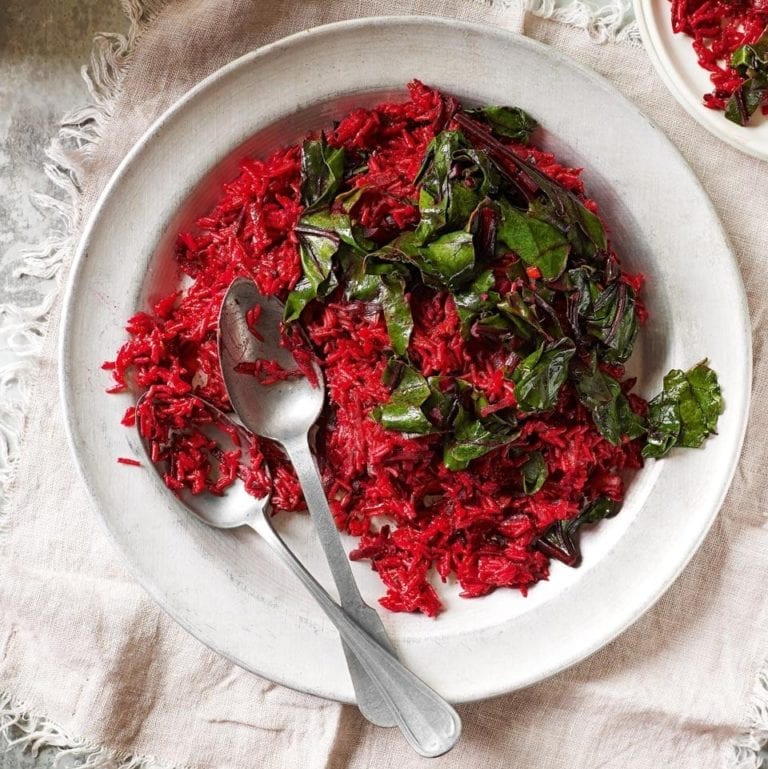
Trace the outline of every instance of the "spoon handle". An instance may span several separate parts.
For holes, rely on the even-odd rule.
[[[257,531],[301,581],[337,629],[343,640],[372,682],[406,739],[416,752],[425,757],[436,757],[450,750],[457,742],[461,733],[461,719],[450,704],[400,663],[398,659],[386,650],[351,617],[333,601],[329,595],[291,551],[264,516],[252,521],[250,525]]]
[[[341,606],[348,612],[356,607],[365,605],[351,570],[347,554],[343,548],[338,530],[328,503],[317,466],[310,450],[306,435],[302,435],[293,440],[283,444],[294,467],[309,511],[339,594]]]
[[[327,501],[317,466],[309,447],[307,435],[300,435],[294,440],[283,444],[294,466],[319,540],[323,549],[338,591],[341,606],[358,624],[392,655],[396,655],[379,616],[376,611],[364,602],[351,570],[348,557],[342,546],[340,536]],[[394,726],[396,722],[388,706],[355,654],[344,643],[344,649],[359,708],[364,716],[373,723],[380,726]]]

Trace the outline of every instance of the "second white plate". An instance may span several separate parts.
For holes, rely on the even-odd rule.
[[[657,72],[679,104],[699,123],[713,135],[739,150],[762,160],[768,161],[768,117],[757,111],[746,128],[726,119],[723,112],[710,109],[703,105],[702,96],[712,89],[709,73],[698,65],[691,38],[685,35],[673,33],[671,19],[671,3],[667,0],[633,0],[634,9],[644,46]]]

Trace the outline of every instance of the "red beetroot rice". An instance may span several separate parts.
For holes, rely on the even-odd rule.
[[[456,578],[465,597],[484,596],[499,587],[528,588],[549,575],[549,559],[533,543],[555,521],[575,517],[586,504],[601,495],[620,502],[624,496],[623,470],[642,466],[637,441],[613,447],[597,431],[570,384],[563,385],[555,412],[521,417],[522,435],[515,447],[543,453],[550,474],[541,490],[530,496],[522,492],[519,469],[527,457],[502,447],[474,461],[466,471],[450,471],[443,465],[440,435],[412,437],[385,429],[368,416],[372,408],[390,397],[381,377],[392,348],[379,307],[345,299],[340,290],[323,303],[310,304],[301,319],[314,352],[297,345],[297,363],[304,372],[314,354],[324,373],[328,395],[318,434],[317,457],[330,503],[339,528],[360,540],[352,559],[368,559],[387,589],[380,603],[390,610],[436,615],[442,607],[431,580]],[[111,391],[150,391],[138,408],[130,408],[122,422],[131,426],[136,420],[153,447],[153,460],[168,459],[168,487],[222,493],[239,475],[256,497],[271,493],[276,510],[304,510],[301,492],[290,463],[272,442],[250,437],[250,453],[221,452],[202,429],[212,418],[193,394],[229,411],[217,360],[217,320],[224,291],[236,276],[252,277],[263,294],[284,298],[302,275],[294,227],[302,213],[300,201],[300,146],[277,150],[265,160],[244,158],[237,178],[225,186],[219,203],[178,239],[175,257],[181,271],[192,279],[190,287],[162,299],[148,312],[139,312],[127,322],[128,339],[108,368],[117,382]],[[407,101],[351,111],[327,136],[331,146],[344,146],[348,156],[365,150],[368,169],[354,178],[354,185],[366,188],[352,213],[370,239],[383,243],[419,222],[414,181],[430,139],[451,124],[457,102],[414,80]],[[425,375],[461,376],[498,408],[515,405],[513,383],[502,372],[508,352],[483,339],[463,340],[452,296],[421,287],[409,297],[415,324],[408,352],[411,362]],[[551,154],[507,141],[511,148],[571,191],[584,196],[579,170],[561,166]],[[258,375],[279,378],[294,372],[264,370]],[[646,403],[630,394],[632,407],[641,412]],[[500,265],[496,287],[508,279]],[[622,378],[623,368],[613,365],[609,373]],[[640,276],[623,276],[639,289]],[[538,275],[528,272],[533,288]]]

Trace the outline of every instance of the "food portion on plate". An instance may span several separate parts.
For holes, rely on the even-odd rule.
[[[687,35],[693,39],[692,44],[700,66],[709,72],[713,90],[703,96],[703,102],[708,108],[724,111],[726,119],[745,127],[759,108],[765,116],[768,112],[768,4],[763,0],[671,0],[672,31]]]
[[[466,110],[453,98],[414,80],[406,101],[353,110],[329,130],[318,132],[264,159],[246,158],[214,208],[178,237],[175,257],[188,285],[129,319],[129,339],[109,364],[119,390],[149,393],[125,418],[151,441],[154,460],[167,462],[165,481],[170,489],[219,494],[239,478],[256,497],[270,494],[277,511],[303,510],[301,492],[288,460],[274,444],[252,435],[249,450],[222,452],[205,429],[211,415],[192,394],[228,410],[217,354],[217,321],[223,295],[234,277],[250,277],[264,295],[275,295],[285,302],[282,342],[294,352],[295,370],[262,359],[242,364],[262,385],[311,374],[314,359],[324,372],[328,396],[316,439],[316,455],[338,527],[360,540],[351,558],[369,561],[387,589],[380,603],[390,610],[436,615],[442,607],[433,582],[456,579],[464,597],[478,597],[504,586],[523,591],[549,575],[550,558],[579,563],[578,529],[619,512],[630,471],[678,446],[697,447],[714,431],[723,403],[716,375],[705,362],[666,375],[661,393],[646,403],[623,371],[648,315],[641,297],[643,277],[623,270],[595,201],[587,197],[579,173],[536,146],[536,120],[518,107],[490,106]],[[264,333],[254,312],[249,319],[254,335]]]

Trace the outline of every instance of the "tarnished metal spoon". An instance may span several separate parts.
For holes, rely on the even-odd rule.
[[[243,483],[234,483],[220,496],[209,494],[194,495],[185,489],[177,496],[193,515],[210,526],[224,529],[249,526],[259,534],[279,558],[299,579],[337,629],[356,662],[365,673],[402,730],[407,740],[418,753],[426,757],[436,757],[451,749],[460,736],[461,722],[453,709],[389,653],[337,604],[297,558],[272,526],[268,497],[257,499],[248,494]],[[208,402],[198,398],[199,403],[221,424],[228,424],[236,429],[242,429],[225,414]],[[137,420],[137,431],[148,462],[162,478],[162,468],[152,461],[152,451],[146,438],[142,434]],[[223,452],[235,449],[231,436],[225,430],[218,430],[214,436]],[[248,446],[245,435],[240,447]],[[145,395],[136,406],[139,411]],[[213,424],[208,431],[215,431]]]
[[[254,376],[238,371],[239,364],[262,359],[276,362],[286,369],[295,369],[296,363],[291,352],[280,346],[279,330],[284,306],[276,299],[262,296],[253,281],[239,277],[230,286],[224,298],[219,320],[219,352],[222,371],[230,402],[243,424],[255,434],[272,439],[282,445],[292,462],[339,594],[342,608],[378,642],[387,655],[389,664],[399,664],[378,613],[364,602],[354,578],[323,489],[319,472],[309,446],[309,433],[319,416],[324,403],[323,373],[315,366],[319,386],[314,386],[305,377],[288,379],[269,385],[261,385]],[[374,723],[381,725],[397,724],[421,755],[437,755],[450,749],[458,739],[461,727],[459,717],[447,702],[401,666],[402,684],[396,691],[380,687],[380,681],[374,680],[360,655],[344,639],[347,660],[361,712]],[[251,332],[245,315],[256,306],[260,308],[259,323],[260,339]],[[426,750],[418,735],[421,731],[432,746]]]

